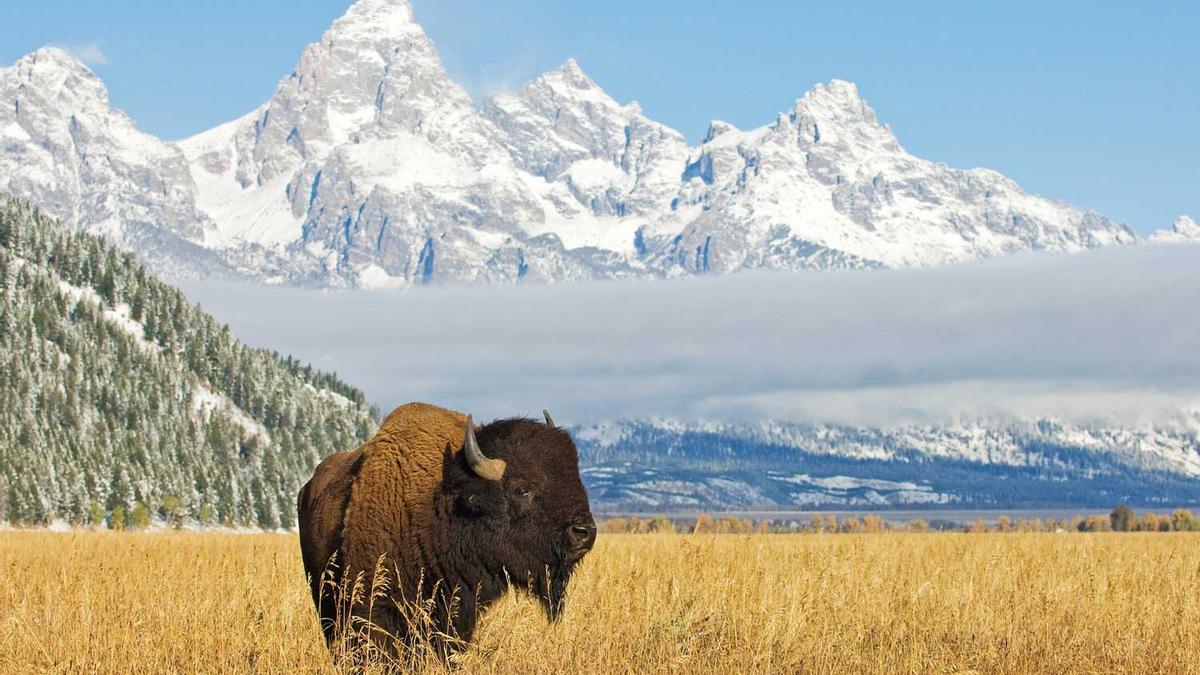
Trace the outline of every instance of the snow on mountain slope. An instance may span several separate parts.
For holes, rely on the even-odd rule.
[[[129,304],[120,301],[111,307],[107,306],[97,291],[91,287],[74,285],[52,274],[55,278],[60,292],[73,303],[87,302],[107,321],[131,337],[139,349],[159,354],[164,350],[159,343],[147,337],[146,323],[134,318]],[[210,416],[214,411],[222,413],[245,430],[250,436],[257,437],[269,444],[272,440],[265,426],[239,407],[225,394],[217,390],[206,382],[197,381],[192,398],[192,409],[197,418]],[[349,400],[334,392],[316,389],[306,383],[304,384],[316,394],[326,398],[337,397],[349,404]]]
[[[1175,221],[1171,230],[1160,230],[1151,235],[1151,241],[1158,243],[1200,242],[1200,224],[1186,215],[1180,215]]]
[[[811,245],[854,260],[888,267],[925,266],[984,258],[1022,250],[1076,251],[1102,245],[1133,243],[1137,239],[1129,230],[1098,215],[1030,195],[996,172],[981,169],[959,170],[908,155],[851,83],[837,80],[813,88],[769,126],[746,132],[715,122],[706,140],[690,156],[676,205],[705,205],[704,213],[686,224],[673,252],[694,268],[722,271],[753,267],[790,267],[801,258],[790,252]],[[660,239],[679,237],[671,218],[648,230]],[[694,251],[703,250],[703,260],[688,259]]]
[[[0,69],[0,192],[30,200],[44,211],[83,230],[104,235],[181,275],[224,274],[230,270],[216,257],[198,245],[208,223],[195,207],[195,193],[185,156],[175,146],[139,131],[125,114],[110,107],[108,93],[100,79],[84,65],[60,49],[47,46],[19,59],[13,66]]]
[[[652,215],[666,210],[676,188],[688,147],[681,134],[645,117],[636,103],[621,105],[607,95],[571,58],[560,67],[536,79],[517,93],[493,96],[483,103],[481,115],[497,128],[502,142],[534,191],[541,196],[545,220],[523,225],[533,235],[554,234],[569,250],[591,247],[619,253],[642,275],[655,274],[638,262],[637,231]]]
[[[658,420],[629,420],[586,425],[574,431],[579,439],[591,448],[612,449],[637,446],[636,437],[649,433],[666,434],[705,434],[732,440],[752,441],[778,447],[801,448],[808,452],[857,459],[904,461],[918,457],[1012,466],[1035,466],[1047,459],[1032,447],[1072,448],[1099,456],[1106,455],[1140,468],[1200,477],[1200,412],[1193,410],[1175,420],[1141,425],[1080,424],[1051,419],[1017,418],[967,421],[933,426],[903,426],[870,428],[820,424],[797,424],[767,421],[752,424]]]
[[[241,118],[172,145],[137,132],[124,115],[110,108],[104,87],[90,71],[57,50],[41,50],[2,72],[0,117],[2,188],[119,240],[154,242],[129,246],[166,266],[239,272],[265,281],[364,287],[636,277],[654,278],[755,268],[802,269],[921,266],[978,259],[1024,250],[1068,251],[1137,241],[1133,233],[1101,216],[1027,194],[1011,181],[992,171],[955,169],[910,156],[847,81],[818,85],[769,125],[745,132],[716,121],[699,147],[689,148],[682,134],[646,117],[636,103],[618,104],[572,59],[516,92],[492,97],[478,109],[462,87],[451,80],[406,0],[358,0],[311,46],[266,102]]]
[[[636,103],[621,106],[588,77],[573,58],[557,69],[542,76],[517,93],[494,96],[485,102],[481,113],[503,133],[505,143],[518,165],[524,170],[562,187],[591,214],[610,220],[609,229],[618,237],[602,246],[632,254],[636,226],[650,216],[666,211],[677,188],[688,149],[682,134],[645,117]]]
[[[280,197],[286,183],[286,176],[269,180],[262,185],[255,183],[248,189],[238,179],[237,147],[238,133],[255,124],[264,111],[260,108],[242,117],[201,134],[179,145],[189,161],[190,174],[197,188],[196,206],[209,217],[215,225],[204,232],[205,245],[216,248],[235,247],[246,241],[269,247],[277,246],[294,240],[301,226],[301,219],[293,214],[286,201]]]
[[[252,243],[275,248],[298,263],[299,273],[325,283],[388,286],[430,282],[512,281],[527,277],[545,281],[596,276],[623,266],[614,256],[567,255],[555,235],[542,236],[546,219],[540,192],[549,190],[543,181],[531,181],[514,164],[493,126],[480,117],[466,91],[448,78],[433,45],[413,18],[408,3],[388,0],[360,0],[332,25],[319,42],[306,48],[295,71],[280,82],[273,97],[261,109],[233,123],[179,143],[193,164],[192,174],[201,190],[200,204],[220,226],[214,242],[229,247]]]
[[[608,509],[876,507],[921,504],[965,504],[998,506],[1096,503],[1105,506],[1114,501],[1172,504],[1194,502],[1200,471],[1200,416],[1194,410],[1175,422],[1142,426],[1081,425],[1047,419],[1017,418],[927,426],[868,428],[816,424],[683,422],[664,420],[621,421],[586,425],[572,430],[580,450],[582,476],[594,501]]]
[[[910,156],[846,81],[816,86],[771,125],[744,132],[716,121],[702,145],[690,149],[680,133],[645,117],[637,105],[616,103],[573,59],[514,93],[492,96],[477,113],[464,90],[448,78],[433,46],[402,0],[360,0],[304,53],[295,72],[283,80],[261,112],[242,120],[235,134],[220,129],[183,142],[202,194],[201,203],[222,205],[208,212],[233,242],[248,242],[284,248],[291,259],[309,259],[306,275],[319,281],[360,285],[565,279],[632,276],[655,277],[756,268],[901,267],[964,261],[1028,249],[1066,251],[1136,241],[1133,234],[1103,217],[1026,194],[1005,177],[987,170],[958,170]],[[216,199],[203,196],[214,187],[213,174],[224,178]],[[211,138],[228,136],[224,150],[212,150]]]

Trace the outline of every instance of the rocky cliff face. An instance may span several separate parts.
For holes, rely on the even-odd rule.
[[[746,132],[716,121],[698,147],[690,147],[680,133],[646,117],[636,103],[618,104],[572,60],[515,92],[490,98],[478,108],[448,74],[405,0],[359,0],[311,46],[265,104],[236,120],[173,145],[140,133],[123,114],[110,108],[103,85],[88,69],[57,50],[40,50],[0,73],[3,188],[83,227],[138,243],[150,260],[207,273],[237,272],[270,281],[365,287],[637,277],[652,278],[753,269],[815,269],[938,265],[1031,250],[1071,251],[1137,241],[1129,230],[1097,214],[1029,195],[992,170],[958,170],[909,155],[848,81],[816,86],[770,124]]]
[[[212,225],[196,205],[197,189],[190,179],[187,159],[178,147],[138,131],[128,116],[110,107],[107,90],[94,73],[63,51],[49,46],[27,55],[9,68],[0,69],[0,191],[31,200],[38,208],[85,231],[104,235],[128,250],[134,250],[158,267],[171,269],[176,275],[224,275],[232,272],[221,258],[200,245],[204,229]]]
[[[1016,184],[997,173],[983,169],[959,170],[909,155],[849,82],[837,81],[815,87],[771,125],[744,132],[714,121],[704,142],[690,156],[675,208],[703,210],[685,223],[679,245],[680,264],[687,266],[694,251],[707,253],[690,261],[693,268],[723,271],[753,267],[924,266],[991,257],[1021,250],[1076,251],[1097,246],[1131,243],[1137,239],[1129,230],[1099,215],[1026,194]],[[657,229],[658,236],[671,236],[676,224],[667,218]],[[820,256],[811,264],[802,251],[818,252]]]
[[[465,90],[448,78],[435,50],[405,3],[370,0],[357,3],[325,33],[320,42],[306,48],[295,71],[280,82],[273,97],[257,111],[237,121],[180,143],[191,161],[203,204],[219,227],[212,244],[234,250],[249,243],[272,249],[294,264],[290,274],[321,283],[379,286],[431,283],[509,282],[525,278],[544,281],[613,275],[623,266],[617,256],[577,252],[569,255],[554,234],[543,236],[545,186],[515,166],[496,128],[479,115]]]
[[[563,188],[593,215],[617,220],[627,217],[652,217],[667,210],[678,187],[689,147],[681,134],[644,116],[636,103],[621,105],[606,94],[572,58],[556,70],[541,76],[517,93],[491,97],[483,106],[483,115],[500,131],[502,140],[521,169]]]

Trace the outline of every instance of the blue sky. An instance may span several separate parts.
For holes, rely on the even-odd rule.
[[[604,3],[521,0],[412,0],[418,19],[436,42],[450,73],[476,95],[517,85],[572,56],[619,101],[639,100],[648,115],[681,130],[695,143],[713,117],[746,128],[768,123],[813,84],[836,77],[851,80],[912,153],[956,166],[985,166],[1001,171],[1034,192],[1102,212],[1144,233],[1166,226],[1181,212],[1200,217],[1200,2],[1192,0],[1146,4],[1123,2],[753,2],[609,1]],[[349,0],[165,3],[146,0],[15,0],[0,23],[0,61],[7,64],[44,43],[66,46],[87,57],[110,88],[113,104],[127,111],[143,129],[167,138],[184,137],[244,113],[269,96],[277,79],[290,71],[304,45],[316,40]]]

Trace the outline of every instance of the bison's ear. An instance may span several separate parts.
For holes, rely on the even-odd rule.
[[[456,454],[448,447],[444,456],[443,477],[443,489],[453,500],[455,514],[462,517],[473,518],[485,517],[499,512],[503,507],[499,482],[483,479],[477,476],[465,465],[465,459],[461,453]]]
[[[469,518],[476,518],[483,517],[489,514],[486,501],[481,495],[474,493],[458,494],[455,501],[455,510],[458,515]]]
[[[455,495],[455,511],[457,515],[468,518],[484,518],[497,515],[503,510],[503,503],[498,489],[493,485],[481,484],[474,487],[468,487]]]

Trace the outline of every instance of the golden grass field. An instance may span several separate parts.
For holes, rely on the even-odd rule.
[[[1188,533],[1062,534],[885,533],[860,535],[604,535],[571,584],[568,612],[559,624],[548,626],[534,602],[512,594],[487,613],[474,645],[459,662],[460,672],[605,673],[679,672],[1062,673],[1200,673],[1200,535]],[[0,531],[0,672],[200,672],[333,673],[308,596],[295,535],[274,534],[49,532]]]

